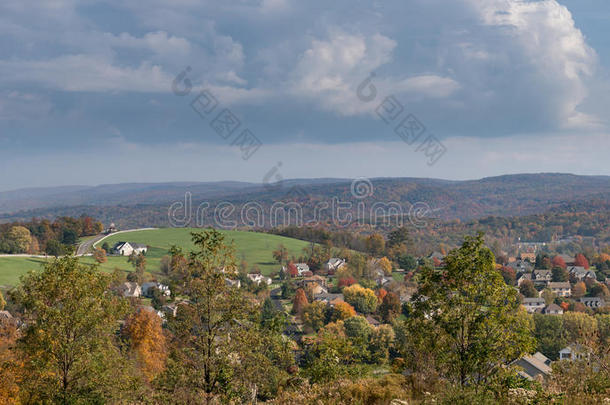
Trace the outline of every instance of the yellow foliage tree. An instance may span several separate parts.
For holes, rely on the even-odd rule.
[[[356,315],[356,311],[355,311],[354,307],[346,302],[342,301],[334,304],[333,311],[331,317],[331,321],[334,322],[347,319],[351,317]]]
[[[392,271],[392,264],[388,258],[386,257],[382,257],[378,262],[379,267],[384,271],[385,275],[391,275]]]
[[[151,311],[141,309],[137,312],[128,318],[125,327],[125,333],[129,339],[131,347],[131,351],[135,358],[139,367],[147,381],[151,381],[160,373],[164,370],[167,354],[166,339],[162,329],[162,322],[159,316],[155,313]]]

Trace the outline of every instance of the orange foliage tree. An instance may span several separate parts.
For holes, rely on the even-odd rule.
[[[166,339],[162,329],[162,322],[160,317],[154,312],[142,309],[128,317],[126,322],[124,332],[128,338],[130,343],[130,349],[143,375],[147,381],[151,381],[160,373],[164,370],[167,354]]]
[[[580,253],[576,255],[575,260],[574,262],[575,266],[581,266],[588,270],[589,266],[589,263],[585,256],[582,254]]]
[[[308,301],[305,292],[302,288],[299,288],[296,292],[293,302],[292,313],[296,315],[301,316],[305,308],[308,304]]]

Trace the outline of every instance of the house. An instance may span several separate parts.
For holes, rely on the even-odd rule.
[[[157,282],[147,282],[142,284],[141,288],[142,294],[146,297],[152,297],[154,288],[158,289],[164,296],[170,296],[171,292],[168,286]]]
[[[432,260],[436,259],[442,262],[444,259],[445,255],[437,251],[435,251],[426,257],[430,260]]]
[[[383,276],[379,276],[375,280],[378,286],[383,286],[392,281],[393,279],[390,277]]]
[[[544,314],[553,315],[562,315],[564,311],[563,310],[560,306],[554,303],[552,303],[544,308],[541,312]]]
[[[590,355],[590,350],[584,346],[579,344],[572,344],[559,351],[559,360],[579,360],[587,358],[588,359]]]
[[[297,284],[298,285],[303,288],[307,287],[312,284],[318,284],[325,288],[327,288],[327,282],[326,278],[318,275],[313,275],[298,281]]]
[[[605,300],[601,297],[582,297],[577,300],[582,303],[587,307],[592,308],[598,308],[602,307],[606,305]]]
[[[532,313],[533,313],[544,308],[546,304],[545,305],[545,300],[542,298],[524,298],[522,302],[522,304],[525,308],[527,312]]]
[[[174,317],[177,315],[178,306],[174,303],[170,303],[172,304],[169,304],[162,306],[161,311],[167,315]]]
[[[328,261],[324,266],[325,270],[329,273],[334,273],[340,269],[346,266],[346,262],[344,259],[338,258],[332,258],[328,260]]]
[[[225,278],[225,282],[226,286],[239,288],[241,287],[241,283],[240,280],[234,280],[227,278]]]
[[[542,284],[540,283],[545,284],[548,282],[552,281],[552,271],[550,270],[534,270],[532,274],[532,279],[533,279],[535,283]]]
[[[324,287],[317,283],[311,283],[307,285],[307,289],[310,290],[313,296],[324,294],[328,293],[328,290]]]
[[[142,290],[138,283],[134,282],[125,282],[120,285],[118,289],[120,295],[126,298],[136,298],[141,296],[142,294]]]
[[[522,283],[526,280],[532,281],[532,274],[530,273],[521,273],[517,278],[517,285],[520,287]]]
[[[314,294],[314,301],[320,301],[325,302],[333,307],[335,303],[342,301],[344,301],[344,297],[342,293],[324,293],[320,294]]]
[[[298,276],[304,276],[304,273],[310,272],[310,270],[309,266],[305,263],[295,263],[298,273]]]
[[[508,267],[514,269],[516,273],[522,272],[525,273],[531,273],[533,269],[533,265],[527,261],[520,260],[516,260],[508,264]]]
[[[266,284],[267,285],[271,285],[272,283],[272,279],[268,277],[266,277],[261,274],[252,274],[252,273],[247,275],[248,278],[254,283],[258,285],[262,283]]]
[[[567,270],[568,270],[568,273],[576,279],[582,281],[587,278],[592,278],[590,279],[596,280],[596,275],[595,271],[591,270],[588,270],[581,266],[569,266]]]
[[[143,306],[139,307],[140,312],[141,311],[145,311],[153,313],[160,317],[163,320],[165,320],[165,313],[159,310],[159,311],[155,309],[151,306]]]
[[[536,259],[536,254],[532,252],[522,252],[524,253],[520,253],[520,259],[523,261],[527,261],[530,263],[535,263]]]
[[[571,294],[571,286],[569,282],[550,282],[546,285],[552,292],[558,296],[563,297],[569,297]]]
[[[148,248],[147,245],[139,244],[131,242],[117,242],[112,249],[112,253],[124,256],[129,256],[133,253],[139,254],[142,253],[146,253]]]
[[[545,378],[549,376],[552,370],[550,366],[551,361],[540,352],[537,352],[533,355],[526,355],[519,359],[514,361],[512,364],[521,368],[518,374],[524,378],[529,380],[533,380],[540,377]]]

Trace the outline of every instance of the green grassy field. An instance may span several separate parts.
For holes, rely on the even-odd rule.
[[[274,260],[271,253],[282,243],[288,250],[291,255],[299,256],[308,243],[303,241],[269,234],[239,231],[222,231],[235,245],[237,263],[245,259],[250,267],[257,265],[263,273],[268,275],[279,270],[278,264]],[[95,245],[99,248],[105,242],[112,246],[119,241],[126,241],[149,245],[147,256],[147,271],[152,278],[160,274],[160,258],[166,254],[171,245],[182,247],[186,252],[194,247],[190,238],[190,232],[198,229],[180,228],[165,228],[163,229],[140,231],[111,235]],[[30,270],[37,269],[45,262],[45,258],[10,257],[12,258],[0,257],[0,286],[15,286],[19,281],[19,277]],[[109,256],[107,262],[99,266],[102,271],[110,272],[117,268],[126,271],[131,271],[132,267],[127,261],[127,257],[119,257]],[[88,264],[95,264],[92,257],[80,257],[81,262]]]

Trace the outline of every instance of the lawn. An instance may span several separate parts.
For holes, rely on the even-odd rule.
[[[271,253],[282,243],[288,250],[290,255],[299,256],[308,243],[300,240],[270,234],[240,231],[220,231],[226,235],[227,239],[234,242],[236,253],[236,258],[238,263],[244,258],[250,267],[257,265],[263,273],[267,275],[279,270],[278,264],[274,260]],[[160,260],[172,245],[180,246],[186,251],[193,249],[190,232],[198,230],[187,228],[164,228],[160,229],[140,231],[111,235],[95,245],[100,248],[105,241],[112,247],[117,241],[126,241],[149,245],[147,256],[147,270],[152,277],[160,275]],[[39,268],[41,264],[45,262],[45,258],[36,258],[18,257],[12,258],[0,257],[0,286],[13,286],[17,284],[20,276],[30,270]],[[100,264],[100,270],[110,272],[117,269],[131,272],[132,268],[125,257],[115,257],[111,256],[106,263]],[[92,257],[81,257],[81,262],[88,264],[95,264]]]

